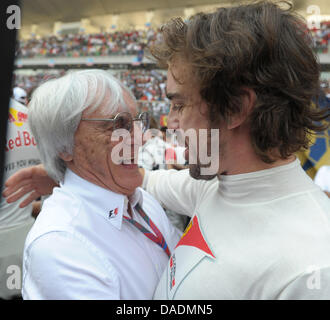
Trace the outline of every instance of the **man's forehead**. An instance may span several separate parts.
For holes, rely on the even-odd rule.
[[[118,110],[114,111],[109,107],[111,105],[110,101],[111,97],[110,93],[107,93],[104,99],[98,108],[92,112],[90,112],[90,108],[87,108],[83,113],[83,115],[96,116],[100,116],[102,115],[108,117],[115,115],[120,112],[129,112],[133,114],[136,114],[137,110],[137,102],[134,96],[128,92],[126,88],[123,88],[122,92],[123,96],[121,100],[123,102],[119,104],[117,109]]]
[[[166,93],[169,98],[190,98],[194,93],[198,93],[198,87],[196,82],[195,82],[190,69],[186,64],[187,63],[182,64],[176,63],[170,63],[167,72]]]

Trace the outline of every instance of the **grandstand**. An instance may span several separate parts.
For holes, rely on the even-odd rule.
[[[72,65],[109,64],[128,64],[136,62],[151,63],[142,54],[144,48],[157,38],[157,28],[171,17],[180,16],[185,19],[191,15],[200,11],[212,11],[219,5],[219,1],[210,0],[148,1],[125,1],[119,4],[109,0],[101,0],[96,4],[91,4],[87,1],[74,0],[69,3],[62,0],[55,0],[47,1],[47,6],[40,0],[26,0],[22,2],[23,18],[19,44],[17,66],[21,68],[42,65],[62,66],[67,63]],[[320,58],[321,64],[330,64],[329,60],[330,12],[327,0],[320,0],[310,3],[305,0],[294,0],[293,4],[296,11],[307,19],[307,24],[313,35],[313,45]],[[229,5],[236,1],[221,1],[221,5]],[[62,57],[72,58],[71,62]],[[80,10],[75,10],[78,6]],[[138,55],[138,59],[133,59]]]

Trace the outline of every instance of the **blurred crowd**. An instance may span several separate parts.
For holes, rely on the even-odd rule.
[[[114,75],[121,80],[134,94],[137,100],[154,101],[160,101],[165,99],[165,87],[166,75],[155,70],[147,71],[149,70],[138,69],[140,70],[133,70],[122,72],[120,72]]]
[[[157,38],[157,31],[151,28],[147,30],[119,31],[111,33],[106,32],[95,34],[73,34],[50,36],[44,37],[39,39],[35,38],[19,41],[17,55],[21,58],[46,57],[70,57],[93,56],[105,56],[118,54],[123,55],[133,55],[141,53],[146,45]]]
[[[321,80],[321,81],[320,85],[325,95],[330,102],[330,78],[326,79],[328,80]]]
[[[165,88],[166,76],[163,72],[155,70],[136,69],[138,70],[129,70],[114,72],[114,76],[121,80],[133,93],[138,101],[138,107],[140,111],[148,111],[159,121],[160,116],[163,114],[167,114],[169,110],[169,101],[166,100]],[[15,74],[14,87],[18,87],[25,90],[28,101],[34,89],[44,82],[52,78],[56,78],[64,75],[67,71],[63,70],[53,70],[47,71],[44,70],[30,75],[18,73]]]
[[[165,73],[159,70],[155,70],[135,69],[135,70],[116,71],[113,75],[121,81],[132,91],[138,102],[138,107],[140,111],[148,111],[159,121],[161,115],[166,115],[169,111],[170,104],[166,97],[165,89],[166,85],[166,77]],[[18,87],[22,89],[26,92],[27,100],[29,100],[33,90],[41,84],[49,79],[62,76],[68,71],[56,69],[54,70],[42,70],[33,74],[27,75],[28,74],[15,73],[14,80],[14,87]],[[326,81],[324,78],[321,82],[321,87],[326,95],[330,100],[330,77]]]
[[[54,70],[50,71],[42,71],[35,73],[28,74],[14,73],[14,85],[15,87],[19,87],[25,90],[27,94],[28,99],[29,98],[35,88],[42,84],[44,82],[52,78],[56,78],[64,75],[65,74],[65,70]]]
[[[313,42],[313,46],[314,50],[318,53],[327,53],[329,52],[330,38],[330,21],[325,21],[320,23],[320,28],[314,28],[310,30],[312,35]]]
[[[160,36],[156,29],[149,28],[145,30],[119,31],[113,32],[106,32],[94,34],[73,34],[50,36],[39,38],[32,38],[28,40],[19,41],[17,54],[19,58],[49,57],[70,57],[93,56],[126,55],[143,55],[143,49]],[[317,53],[326,53],[329,51],[330,37],[330,21],[325,21],[320,24],[320,29],[314,28],[310,30],[313,38],[313,47]]]

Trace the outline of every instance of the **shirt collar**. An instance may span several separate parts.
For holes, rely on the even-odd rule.
[[[80,198],[91,212],[95,212],[101,215],[110,223],[115,227],[120,230],[121,228],[124,215],[128,216],[127,210],[129,200],[133,208],[138,203],[142,206],[143,197],[140,188],[137,188],[133,194],[129,198],[125,195],[116,193],[108,189],[103,188],[95,184],[84,179],[73,172],[69,169],[67,169],[65,174],[64,181],[61,185],[61,188],[66,189]]]
[[[298,158],[291,163],[272,168],[249,173],[233,175],[221,175],[219,178],[219,191],[223,199],[224,199],[233,203],[246,205],[271,201],[283,197],[296,193],[299,193],[316,188],[313,182],[302,169]]]

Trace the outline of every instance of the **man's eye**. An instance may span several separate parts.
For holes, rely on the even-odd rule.
[[[183,107],[183,105],[181,104],[174,104],[172,108],[174,112],[175,111],[179,111],[177,112],[182,111]]]

